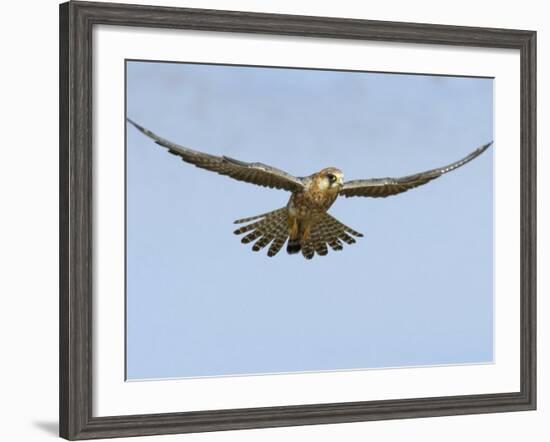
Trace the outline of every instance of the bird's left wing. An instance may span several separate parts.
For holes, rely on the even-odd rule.
[[[162,138],[131,120],[127,120],[131,124],[144,134],[152,139],[158,144],[168,149],[170,153],[178,156],[184,161],[204,169],[216,172],[222,175],[226,175],[238,180],[266,187],[281,189],[293,192],[301,190],[305,187],[301,179],[279,169],[260,163],[250,163],[237,160],[224,156],[215,156],[179,145]]]
[[[346,197],[358,196],[369,197],[385,197],[401,193],[424,184],[464,165],[472,160],[488,149],[492,142],[490,142],[478,148],[462,159],[446,166],[403,177],[395,178],[376,178],[370,179],[349,181],[344,184],[339,193]]]

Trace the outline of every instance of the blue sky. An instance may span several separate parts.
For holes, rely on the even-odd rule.
[[[493,357],[493,148],[462,168],[417,189],[387,199],[339,198],[329,212],[366,236],[354,245],[309,261],[282,251],[272,259],[263,252],[254,253],[233,234],[233,220],[283,207],[291,194],[244,183],[187,165],[130,126],[127,130],[127,375],[129,379],[247,374],[489,362]],[[340,168],[348,179],[405,175],[451,163],[493,138],[493,81],[489,79],[128,61],[127,66],[127,115],[161,136],[195,149],[248,161],[260,161],[303,177],[330,165]]]

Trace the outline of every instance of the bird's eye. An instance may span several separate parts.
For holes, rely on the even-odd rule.
[[[330,182],[335,182],[337,180],[336,176],[332,174],[328,174],[327,177],[328,178]]]

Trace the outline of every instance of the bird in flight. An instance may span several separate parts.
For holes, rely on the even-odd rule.
[[[407,176],[395,178],[375,178],[345,181],[341,170],[334,167],[329,167],[311,175],[303,177],[297,177],[277,168],[257,162],[250,163],[223,156],[216,156],[185,147],[164,139],[128,118],[128,122],[159,145],[167,148],[169,153],[179,156],[183,161],[237,180],[261,186],[289,191],[291,195],[287,205],[281,208],[254,216],[236,220],[234,224],[245,224],[233,232],[238,235],[246,234],[240,241],[245,244],[255,241],[251,250],[259,251],[269,245],[267,255],[271,257],[276,255],[287,241],[287,253],[292,254],[301,252],[306,259],[311,259],[316,254],[323,256],[327,254],[329,247],[336,251],[344,249],[342,241],[350,245],[356,242],[355,237],[362,237],[362,234],[339,221],[327,212],[338,196],[352,197],[357,196],[379,198],[398,194],[424,184],[464,165],[483,153],[493,142],[484,144],[462,159],[446,166]]]

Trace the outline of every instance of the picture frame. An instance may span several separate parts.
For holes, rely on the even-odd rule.
[[[333,423],[529,410],[536,409],[536,32],[532,31],[373,21],[366,20],[146,6],[71,1],[60,5],[60,399],[60,436],[69,440],[166,434]],[[394,43],[421,44],[518,50],[520,55],[520,141],[519,145],[520,171],[520,312],[520,391],[498,393],[314,404],[129,415],[93,416],[94,371],[93,338],[94,230],[93,177],[96,172],[93,151],[93,88],[92,75],[94,58],[93,31],[96,25],[237,33]]]

